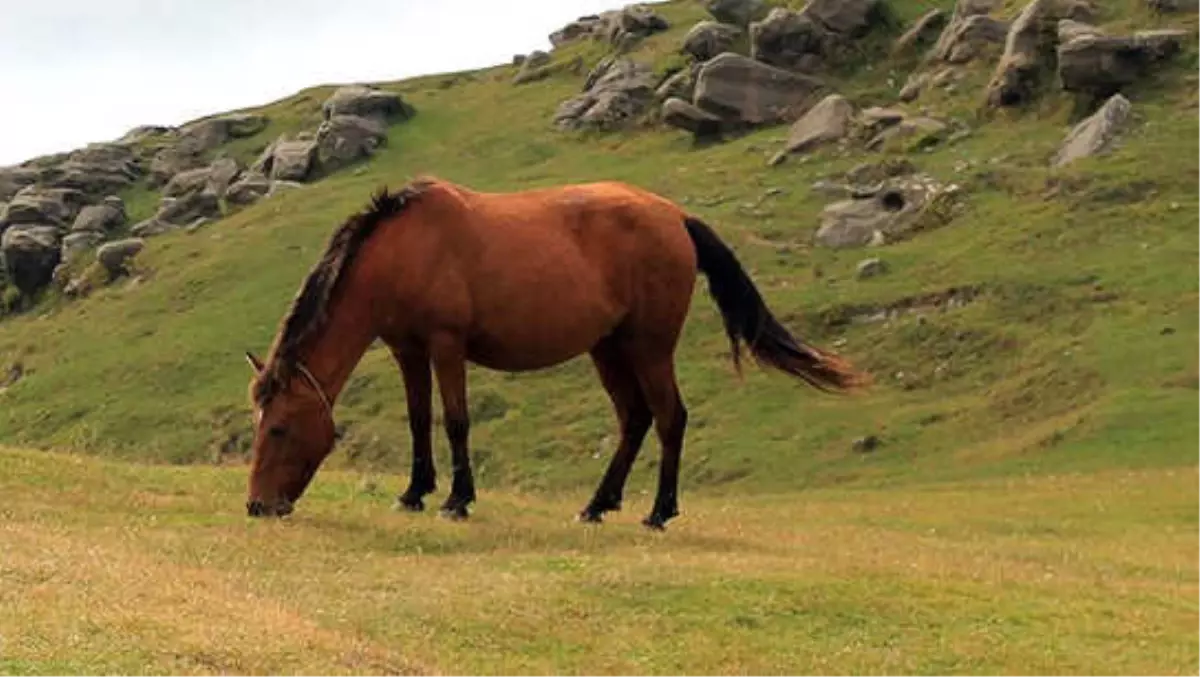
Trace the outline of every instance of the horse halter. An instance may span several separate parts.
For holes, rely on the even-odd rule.
[[[300,373],[315,391],[323,404],[331,420],[333,416],[333,409],[331,401],[320,384],[311,372],[301,363],[297,361],[296,366]]]

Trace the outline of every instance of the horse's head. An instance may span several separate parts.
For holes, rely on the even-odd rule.
[[[299,373],[285,383],[264,383],[263,379],[276,378],[265,372],[261,361],[247,352],[247,358],[256,373],[252,387],[254,393],[255,434],[253,444],[253,455],[248,488],[247,512],[251,516],[283,516],[292,512],[295,502],[300,498],[322,462],[332,450],[335,440],[335,430],[330,402],[319,384],[303,366],[299,366]]]

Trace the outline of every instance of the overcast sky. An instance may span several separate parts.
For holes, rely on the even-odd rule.
[[[113,138],[140,124],[175,125],[210,113],[270,102],[316,84],[397,79],[409,76],[482,67],[508,61],[512,55],[550,46],[546,35],[577,16],[622,6],[630,1],[589,0],[0,0],[0,68],[3,100],[0,106],[0,166]]]

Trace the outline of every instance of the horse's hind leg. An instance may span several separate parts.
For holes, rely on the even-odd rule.
[[[451,447],[453,471],[451,491],[441,509],[443,515],[456,519],[465,519],[468,515],[468,505],[475,500],[475,492],[468,450],[469,421],[466,394],[466,376],[465,351],[462,341],[453,335],[438,335],[431,342],[430,351],[443,403],[445,428]]]
[[[592,359],[601,381],[609,395],[619,422],[621,438],[617,449],[593,498],[580,514],[579,519],[586,522],[600,522],[604,512],[620,509],[625,485],[632,466],[638,454],[652,421],[652,416],[630,362],[622,352],[618,340],[609,337],[596,346],[591,352]]]
[[[653,415],[656,429],[662,448],[662,457],[657,493],[651,513],[643,520],[643,524],[654,529],[662,529],[668,520],[678,515],[678,480],[680,460],[687,420],[687,411],[682,401],[676,381],[672,353],[668,351],[650,356],[637,356],[636,365],[637,376],[648,405]]]
[[[412,463],[409,487],[397,499],[397,506],[410,510],[419,511],[424,509],[423,497],[436,490],[436,475],[432,452],[431,429],[432,420],[431,411],[432,386],[429,354],[425,349],[407,348],[402,350],[393,349],[393,354],[400,367],[405,386],[412,446]]]

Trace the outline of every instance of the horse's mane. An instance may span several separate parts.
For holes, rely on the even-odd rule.
[[[295,372],[300,349],[306,340],[323,327],[327,317],[328,306],[344,275],[362,246],[383,222],[400,213],[432,183],[433,179],[419,179],[394,192],[389,192],[385,186],[372,195],[370,202],[363,210],[348,217],[332,236],[323,255],[309,273],[294,300],[288,315],[284,318],[265,365],[251,387],[251,399],[260,406],[280,391]]]

